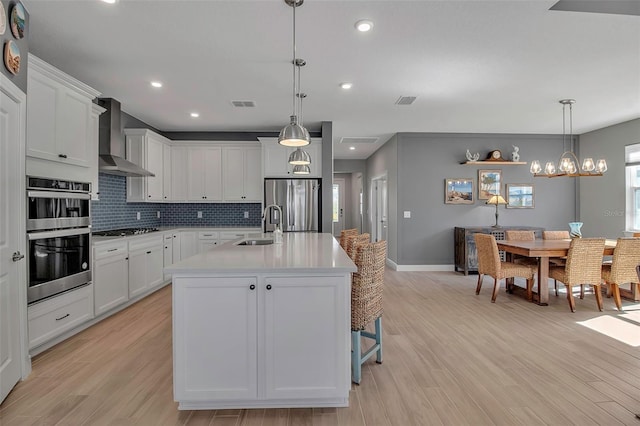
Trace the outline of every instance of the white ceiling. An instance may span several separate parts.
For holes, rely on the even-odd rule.
[[[333,121],[334,158],[366,158],[395,132],[562,133],[561,98],[574,98],[574,133],[578,134],[640,117],[640,16],[549,11],[555,0],[389,1],[306,0],[296,11],[298,57],[308,61],[302,72],[302,90],[308,94],[303,106],[305,126],[318,131],[321,121]],[[174,0],[121,0],[112,6],[97,0],[23,0],[31,16],[29,48],[32,53],[102,92],[104,96],[119,99],[125,112],[163,131],[277,131],[287,123],[292,110],[292,9],[281,0]],[[341,137],[378,137],[378,143],[357,145],[355,151],[340,143]],[[364,18],[375,22],[370,33],[357,33],[353,23]],[[254,100],[256,108],[233,108],[231,100]],[[411,106],[394,105],[399,96],[417,96]],[[150,88],[149,80],[159,79],[165,84],[161,90]],[[354,85],[348,92],[338,86],[347,80]],[[200,119],[190,118],[190,111],[199,111]]]

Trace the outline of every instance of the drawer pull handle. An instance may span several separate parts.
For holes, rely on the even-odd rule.
[[[251,284],[253,285],[250,285],[250,290],[254,290],[255,289],[255,285]]]
[[[59,154],[58,157],[61,158],[66,159],[67,157],[67,155],[65,154]]]
[[[268,290],[271,290],[272,288],[272,287],[270,284],[266,286],[267,291]]]
[[[59,318],[56,318],[56,321],[59,321],[66,318],[70,316],[70,315],[68,312],[67,314]]]
[[[151,254],[151,251],[147,251],[146,254]]]
[[[113,249],[106,250],[109,252],[117,251],[118,249],[117,248],[113,248]]]

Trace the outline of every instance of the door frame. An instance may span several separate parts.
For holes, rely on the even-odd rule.
[[[338,184],[340,189],[339,192],[339,215],[340,221],[338,221],[342,223],[342,228],[340,230],[346,229],[346,225],[345,220],[346,218],[345,213],[346,207],[345,190],[346,180],[343,178],[335,178],[335,176],[332,180],[332,185]],[[337,235],[336,235],[335,222],[332,222],[332,231],[333,235],[338,237],[340,236],[340,232],[337,232]]]
[[[369,203],[370,208],[369,221],[371,241],[379,241],[378,228],[377,226],[378,222],[379,213],[378,197],[375,195],[378,188],[378,183],[384,181],[388,186],[387,171],[370,179],[370,183],[369,194],[370,194]],[[382,217],[386,217],[387,223],[387,233],[386,237],[388,240],[388,187],[385,193],[384,204],[382,215]]]
[[[18,124],[19,136],[17,141],[17,152],[13,152],[17,161],[17,175],[13,184],[16,192],[18,217],[15,223],[17,229],[18,239],[15,243],[17,250],[26,255],[26,203],[25,199],[26,189],[26,109],[27,96],[14,83],[2,74],[0,74],[0,90],[19,104],[19,111]],[[19,306],[18,311],[21,380],[25,380],[31,372],[31,364],[28,343],[27,298],[26,267],[26,261],[21,261],[21,265],[18,269],[17,273]]]

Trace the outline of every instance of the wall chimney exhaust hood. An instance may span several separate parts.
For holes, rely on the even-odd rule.
[[[131,162],[125,159],[125,142],[123,132],[121,125],[121,109],[120,102],[112,98],[100,98],[97,103],[107,110],[99,118],[99,172],[123,176],[132,177],[155,176],[154,174]]]

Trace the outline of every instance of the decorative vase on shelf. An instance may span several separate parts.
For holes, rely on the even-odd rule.
[[[582,234],[581,233],[581,228],[583,224],[582,222],[570,222],[569,224],[570,230],[570,234],[571,238],[581,238]]]

